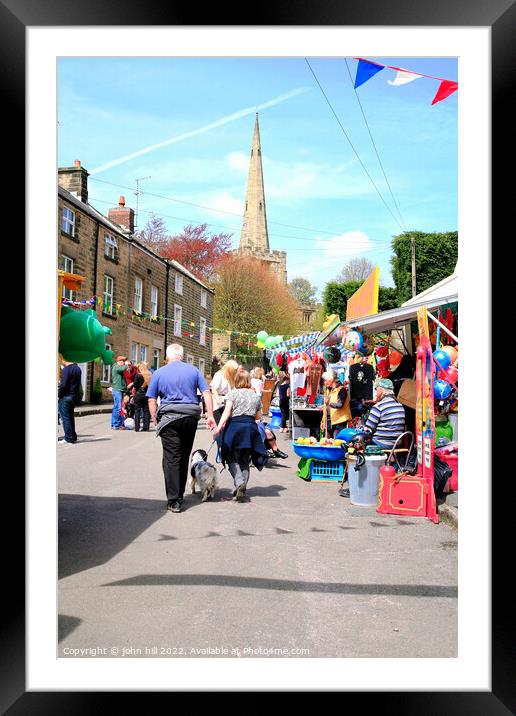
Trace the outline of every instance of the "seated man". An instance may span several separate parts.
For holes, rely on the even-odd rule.
[[[388,449],[393,447],[397,439],[405,430],[405,413],[403,405],[398,402],[394,396],[394,389],[392,381],[388,379],[380,379],[375,382],[376,392],[376,398],[368,417],[364,425],[365,432],[369,433],[372,437],[372,442],[377,444],[381,447]]]
[[[261,422],[261,420],[257,420],[257,426],[265,446],[269,452],[269,456],[279,458],[286,459],[288,455],[278,449],[276,441],[276,437],[274,433],[268,426]]]

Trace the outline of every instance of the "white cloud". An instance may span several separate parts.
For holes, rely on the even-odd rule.
[[[287,203],[317,199],[352,198],[372,195],[374,188],[364,175],[358,164],[354,159],[340,165],[331,165],[327,163],[281,163],[264,157],[264,179],[267,198]]]
[[[233,197],[229,192],[220,192],[212,198],[203,200],[204,205],[219,212],[223,211],[243,216],[244,210],[244,202],[240,199]],[[227,220],[229,222],[229,216]]]
[[[230,168],[235,170],[247,172],[249,168],[250,158],[249,154],[242,151],[235,151],[228,154],[225,158],[226,163]]]
[[[345,258],[369,251],[373,248],[373,244],[367,235],[361,231],[351,231],[327,240],[317,238],[315,248],[320,250],[324,258],[333,259],[340,259]]]

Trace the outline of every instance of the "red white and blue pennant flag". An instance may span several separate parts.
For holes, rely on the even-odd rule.
[[[394,80],[387,80],[390,85],[397,86],[406,84],[423,77],[439,80],[440,84],[436,94],[431,104],[433,105],[454,93],[458,88],[458,83],[450,80],[413,72],[409,70],[392,66],[385,65],[360,58],[355,58],[358,62],[356,76],[354,85],[355,89],[366,82],[372,77],[382,70],[386,68],[397,71]]]

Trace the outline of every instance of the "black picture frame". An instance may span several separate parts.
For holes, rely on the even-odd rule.
[[[492,99],[493,174],[495,189],[492,194],[493,238],[504,233],[501,226],[505,207],[512,205],[509,196],[513,183],[497,179],[497,169],[510,162],[511,114],[508,106],[514,62],[515,46],[513,35],[516,24],[516,10],[513,0],[417,0],[400,0],[394,3],[381,3],[376,0],[361,0],[354,3],[337,3],[332,0],[301,0],[295,3],[265,3],[253,15],[213,4],[200,9],[191,5],[151,0],[141,3],[119,0],[108,0],[73,3],[68,0],[0,0],[0,72],[4,109],[9,115],[8,143],[19,148],[3,179],[8,182],[9,209],[17,218],[17,227],[27,208],[22,202],[25,173],[25,31],[28,26],[150,26],[215,25],[335,26],[482,26],[492,28]],[[506,581],[512,562],[507,556],[507,545],[502,536],[504,517],[500,502],[494,499],[492,517],[493,533],[492,550],[493,594],[492,641],[492,692],[441,691],[427,692],[386,692],[346,693],[343,707],[350,708],[349,698],[385,713],[408,714],[439,714],[498,715],[516,713],[514,638],[514,618],[509,606],[510,585]],[[7,602],[3,615],[0,678],[0,710],[10,716],[22,714],[85,714],[122,711],[119,692],[27,692],[25,682],[25,544],[23,531],[16,526],[16,540],[4,533],[4,597]],[[18,474],[4,480],[5,505],[17,508],[16,519],[21,522],[25,500],[24,485]],[[140,702],[139,694],[130,693],[129,697],[134,706]],[[497,325],[493,317],[493,336]]]

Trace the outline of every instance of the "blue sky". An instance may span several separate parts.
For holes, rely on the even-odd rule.
[[[58,166],[71,166],[77,158],[89,172],[89,202],[105,215],[123,193],[127,205],[135,207],[136,178],[151,176],[140,183],[138,224],[141,229],[152,212],[164,217],[171,234],[179,233],[187,223],[209,223],[209,231],[232,233],[235,248],[239,241],[256,107],[259,115],[270,246],[288,252],[288,279],[304,275],[321,290],[351,258],[364,256],[380,266],[381,285],[393,286],[389,263],[391,237],[406,229],[443,232],[457,230],[457,92],[432,107],[439,80],[423,78],[402,86],[390,86],[396,72],[385,68],[355,91],[348,72],[355,78],[357,61],[351,58],[307,58],[354,148],[356,155],[325,99],[304,58],[60,58],[58,65]],[[369,57],[374,61],[441,78],[457,80],[456,58]],[[401,216],[394,203],[372,145],[356,94],[360,101]]]

